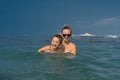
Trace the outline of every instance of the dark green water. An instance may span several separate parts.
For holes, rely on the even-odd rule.
[[[119,80],[120,78],[120,38],[115,38],[95,37],[73,37],[72,40],[77,46],[77,55],[75,56],[69,55],[53,54],[45,53],[41,54],[37,53],[37,49],[45,45],[48,45],[49,43],[49,38],[41,38],[43,39],[36,37],[0,37],[0,80]],[[97,40],[94,42],[90,41],[92,40]]]

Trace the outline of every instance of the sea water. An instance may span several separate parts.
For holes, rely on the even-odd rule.
[[[103,36],[87,37],[75,36],[71,38],[71,41],[75,43],[77,47],[77,55],[75,56],[69,54],[65,55],[63,54],[37,53],[37,49],[43,46],[50,44],[50,38],[48,37],[31,37],[29,36],[25,37],[26,36],[20,37],[9,37],[1,36],[0,39],[0,80],[120,80],[120,39],[119,37],[115,38],[112,38]]]

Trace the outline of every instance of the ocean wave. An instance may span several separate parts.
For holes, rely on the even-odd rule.
[[[119,38],[119,35],[107,35],[104,37],[109,38]]]

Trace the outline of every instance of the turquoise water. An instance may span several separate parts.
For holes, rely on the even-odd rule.
[[[41,54],[37,53],[37,49],[45,45],[48,45],[49,43],[49,37],[44,38],[36,37],[0,37],[0,80],[119,80],[120,78],[120,38],[109,38],[102,36],[101,38],[100,36],[94,37],[85,37],[75,36],[77,37],[73,37],[71,41],[73,41],[77,46],[77,55],[75,56],[73,56],[69,54],[65,55],[61,54],[53,54],[45,53]]]

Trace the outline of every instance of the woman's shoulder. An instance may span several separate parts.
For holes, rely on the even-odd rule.
[[[74,43],[70,42],[70,46],[76,47],[76,45]]]

